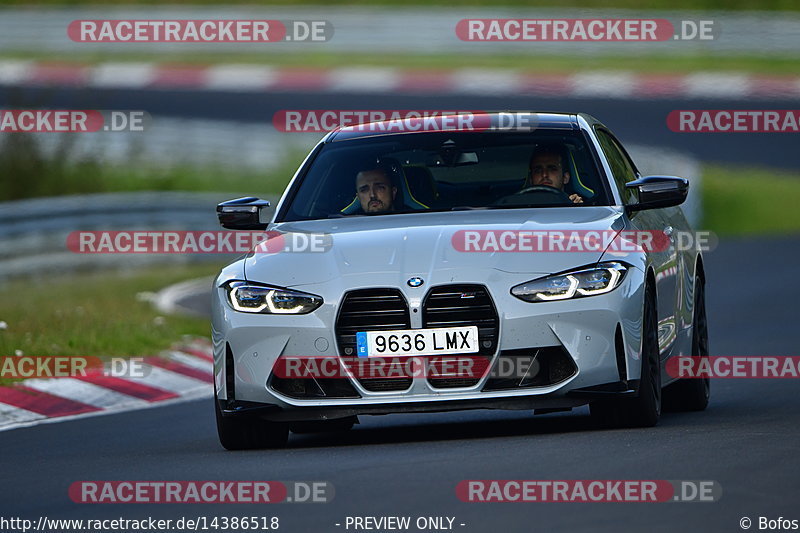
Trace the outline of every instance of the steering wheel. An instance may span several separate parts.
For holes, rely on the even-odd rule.
[[[567,194],[562,190],[553,187],[540,185],[525,188],[510,195],[500,198],[491,205],[517,205],[531,202],[527,199],[523,200],[521,197],[525,195],[536,195],[541,197],[541,203],[545,205],[568,204],[572,203]]]
[[[513,194],[520,195],[536,192],[544,192],[558,195],[565,201],[570,201],[568,195],[562,190],[554,187],[543,185],[538,185],[525,188]]]

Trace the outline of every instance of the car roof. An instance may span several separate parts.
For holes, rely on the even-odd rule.
[[[439,133],[449,131],[502,131],[503,126],[511,124],[525,125],[525,128],[507,129],[507,131],[520,131],[529,132],[535,129],[580,130],[579,117],[583,118],[588,124],[600,124],[592,115],[581,113],[535,112],[530,111],[452,112],[418,111],[417,115],[431,113],[427,115],[409,117],[410,111],[398,111],[396,116],[387,120],[340,127],[329,133],[324,140],[328,142],[336,142],[376,136]],[[459,122],[454,118],[469,114],[470,128],[458,127]],[[447,127],[450,123],[454,127]]]

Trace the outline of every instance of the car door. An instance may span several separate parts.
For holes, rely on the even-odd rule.
[[[673,232],[678,229],[672,223],[675,208],[636,211],[630,217],[631,229],[664,233],[670,236],[669,247],[663,250],[654,250],[649,253],[655,274],[656,285],[659,329],[658,334],[662,361],[670,355],[677,336],[676,310],[680,268],[678,255],[672,239]],[[614,180],[624,204],[635,202],[634,192],[624,186],[640,176],[633,162],[617,139],[607,129],[596,127],[595,133],[612,170]]]

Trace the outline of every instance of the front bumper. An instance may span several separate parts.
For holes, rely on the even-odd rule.
[[[414,378],[405,390],[371,390],[356,378],[347,380],[355,395],[335,397],[317,394],[312,397],[298,397],[275,385],[273,369],[279,357],[340,357],[345,355],[336,330],[338,313],[346,290],[334,281],[307,291],[323,295],[326,304],[308,315],[255,315],[233,311],[224,301],[224,290],[218,288],[213,301],[213,336],[215,360],[215,389],[224,415],[253,414],[272,420],[308,420],[346,417],[361,414],[446,411],[466,409],[561,409],[587,404],[593,398],[635,393],[640,371],[639,353],[643,297],[644,274],[636,268],[631,268],[620,286],[608,294],[572,300],[537,303],[526,303],[511,295],[508,288],[517,280],[484,284],[497,312],[497,340],[489,355],[493,370],[505,354],[535,353],[539,350],[561,350],[573,368],[569,375],[558,374],[558,382],[528,381],[526,387],[492,387],[492,373],[467,386],[436,387],[426,378]],[[424,299],[417,289],[397,287],[412,307]],[[510,275],[524,281],[525,274]],[[434,284],[425,291],[436,289]]]

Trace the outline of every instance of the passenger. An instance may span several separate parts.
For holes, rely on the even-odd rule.
[[[545,145],[536,147],[529,161],[529,174],[523,189],[535,186],[548,186],[559,190],[564,191],[564,186],[570,181],[570,174],[566,167],[566,158],[565,149],[557,145]],[[578,204],[583,203],[583,198],[577,194],[572,194],[568,197],[573,203]]]

